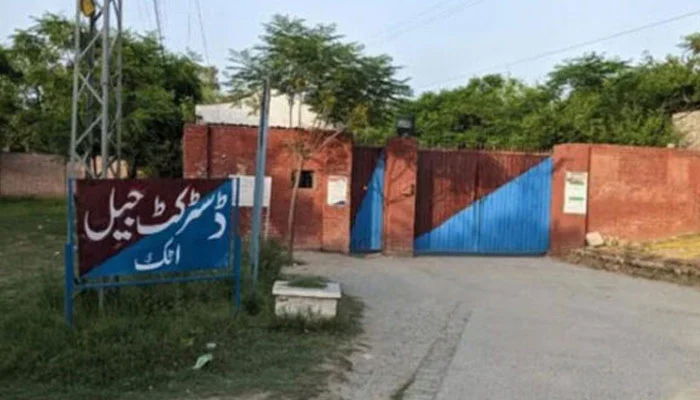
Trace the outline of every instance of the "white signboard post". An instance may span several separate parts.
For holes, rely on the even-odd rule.
[[[565,182],[564,205],[564,214],[570,214],[585,215],[587,211],[587,196],[588,174],[587,172],[566,172]]]
[[[255,175],[231,175],[232,179],[236,177],[240,178],[240,187],[241,191],[239,201],[240,207],[253,207],[254,201]],[[264,179],[263,207],[270,208],[271,190],[271,177],[267,176]],[[233,191],[233,199],[235,199],[235,192],[236,188],[234,184]]]
[[[333,206],[343,206],[348,203],[347,199],[348,185],[348,178],[345,176],[332,175],[328,177],[327,194],[327,204]]]

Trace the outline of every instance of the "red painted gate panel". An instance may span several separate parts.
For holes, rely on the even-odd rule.
[[[492,152],[469,150],[421,150],[418,157],[417,200],[415,227],[415,237],[426,233],[475,201],[484,197],[545,159],[548,155],[510,152]]]
[[[416,239],[415,248],[417,252],[439,252],[490,253],[503,251],[509,253],[531,253],[540,252],[548,246],[548,233],[541,228],[548,218],[551,180],[551,165],[547,155],[507,152],[423,150],[419,152],[416,203],[416,214],[414,235]]]

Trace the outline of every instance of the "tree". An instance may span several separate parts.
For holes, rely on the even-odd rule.
[[[293,251],[296,202],[301,173],[304,163],[344,133],[350,134],[372,125],[384,123],[392,119],[401,101],[411,93],[406,81],[397,78],[398,69],[388,55],[368,56],[363,53],[363,47],[356,43],[344,42],[333,25],[306,26],[305,20],[278,15],[265,25],[260,44],[250,49],[231,52],[230,79],[228,83],[232,96],[236,99],[250,98],[259,93],[263,80],[268,78],[272,90],[288,97],[290,105],[290,123],[292,119],[292,105],[297,98],[319,116],[314,128],[304,135],[292,135],[287,146],[295,160],[294,180],[288,220],[288,250],[291,256]]]
[[[185,121],[194,118],[194,105],[205,97],[207,87],[202,81],[202,77],[213,73],[209,68],[199,64],[193,56],[176,54],[163,49],[153,35],[142,36],[126,31],[123,38],[123,78],[124,90],[123,95],[124,121],[122,154],[130,166],[130,175],[135,177],[137,170],[152,176],[181,176],[181,144],[182,128]],[[0,136],[1,144],[15,151],[38,151],[67,156],[70,134],[70,112],[72,93],[73,61],[73,23],[62,16],[46,14],[35,20],[35,25],[25,30],[19,30],[12,36],[10,46],[0,50]],[[210,84],[215,84],[215,79],[210,79]],[[102,52],[95,51],[99,58]]]
[[[12,66],[8,52],[4,47],[0,46],[0,151],[6,147],[10,134],[8,127],[11,116],[15,114],[19,108],[19,99],[17,91],[17,84],[22,75]]]
[[[417,116],[417,131],[423,145],[452,147],[535,150],[549,149],[556,144],[574,142],[626,144],[652,146],[665,146],[679,141],[673,130],[671,115],[676,112],[700,108],[700,33],[686,36],[681,46],[685,55],[655,59],[647,55],[637,64],[593,53],[569,60],[555,67],[543,84],[529,85],[515,79],[494,75],[471,79],[465,86],[436,93],[425,93],[406,107]]]
[[[628,63],[614,59],[607,59],[602,55],[594,53],[590,53],[574,59],[568,60],[563,64],[557,65],[549,75],[547,86],[560,93],[567,93],[575,91],[591,91],[600,90],[603,86],[605,82],[623,73],[629,69]]]

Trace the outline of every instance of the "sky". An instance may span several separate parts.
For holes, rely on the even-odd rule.
[[[229,48],[239,50],[255,45],[262,25],[277,13],[304,18],[310,23],[336,23],[339,32],[349,40],[365,43],[368,54],[386,53],[392,57],[416,92],[445,89],[465,84],[470,77],[487,73],[505,73],[532,83],[544,80],[553,67],[565,60],[593,51],[633,61],[638,59],[646,52],[656,57],[680,53],[677,45],[686,34],[700,30],[700,14],[653,28],[527,62],[508,65],[515,61],[700,10],[697,0],[358,0],[350,1],[306,0],[284,1],[262,0],[242,2],[233,0],[159,0],[165,46],[174,51],[194,50],[222,70],[226,67]],[[31,26],[31,18],[48,11],[73,17],[75,0],[0,0],[0,37],[6,44],[15,29]],[[152,0],[124,0],[124,26],[137,31],[156,31],[156,23]],[[200,29],[197,9],[198,1],[201,6],[203,33]]]

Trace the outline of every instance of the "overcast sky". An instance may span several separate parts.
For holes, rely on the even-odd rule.
[[[311,22],[336,23],[340,32],[352,40],[365,43],[369,53],[388,53],[404,68],[401,74],[411,78],[411,85],[418,91],[451,87],[462,84],[474,73],[504,72],[531,82],[542,80],[555,64],[588,51],[598,51],[630,60],[638,59],[645,50],[656,56],[679,52],[677,45],[683,35],[700,30],[700,16],[695,16],[607,41],[525,63],[502,67],[510,62],[699,10],[700,4],[697,0],[434,0],[358,0],[350,1],[306,0],[284,1],[263,0],[243,2],[228,0],[159,0],[166,47],[176,50],[191,49],[208,57],[211,63],[221,68],[225,67],[228,48],[241,49],[254,44],[261,30],[259,26],[277,12],[304,18]],[[15,29],[30,26],[32,17],[47,11],[73,16],[75,0],[0,0],[0,36],[6,41]],[[156,30],[152,0],[124,0],[126,26],[137,31]],[[201,11],[207,45],[206,53],[197,14],[197,1],[201,4]],[[461,79],[447,81],[454,76],[465,76]]]

